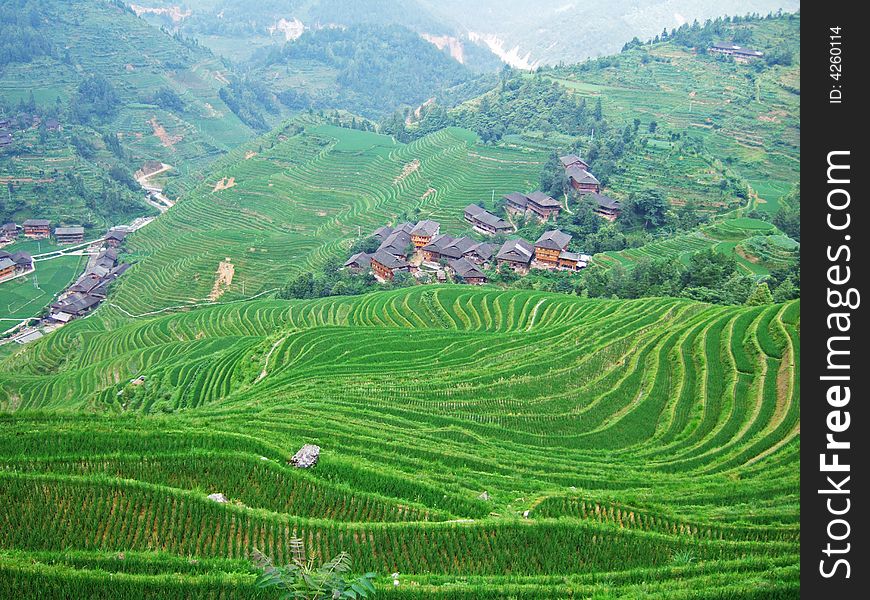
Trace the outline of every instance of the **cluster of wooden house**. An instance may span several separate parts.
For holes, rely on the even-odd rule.
[[[350,257],[344,264],[345,268],[358,272],[370,270],[379,281],[392,281],[398,272],[408,272],[420,278],[428,277],[426,271],[433,273],[436,280],[446,281],[448,271],[461,281],[472,284],[486,283],[486,277],[483,270],[492,259],[495,247],[491,244],[477,241],[465,236],[458,238],[440,233],[440,223],[430,220],[425,220],[418,223],[402,223],[394,228],[387,226],[381,227],[371,235],[381,242],[374,253],[358,253]]]
[[[449,272],[456,280],[470,284],[483,284],[487,282],[485,270],[493,266],[505,265],[520,273],[527,273],[531,268],[578,271],[588,265],[590,256],[568,250],[572,236],[559,230],[547,231],[533,244],[521,238],[510,238],[500,246],[486,242],[480,242],[467,236],[457,237],[440,233],[440,226],[437,222],[427,220],[416,223],[403,223],[394,228],[387,226],[379,228],[371,235],[381,242],[374,253],[356,253],[344,263],[344,268],[357,272],[371,271],[378,280],[384,282],[393,280],[398,272],[407,272],[421,278],[426,277],[425,270],[434,273],[436,281],[446,281]],[[478,215],[470,206],[465,214]]]
[[[515,238],[507,240],[496,255],[496,262],[498,266],[507,265],[517,272],[526,273],[532,268],[554,270],[560,270],[579,271],[587,266],[592,257],[581,253],[569,251],[569,246],[572,236],[559,230],[550,230],[543,233],[534,244],[522,238]]]
[[[52,224],[49,219],[26,219],[20,227],[14,222],[9,222],[0,226],[0,243],[14,241],[19,234],[19,230],[26,237],[32,239],[46,239],[52,237]],[[70,226],[57,226],[53,231],[56,241],[60,244],[69,244],[84,243],[85,228],[77,224]]]
[[[118,247],[126,235],[126,231],[121,229],[113,229],[108,232],[104,239],[105,244],[101,249],[99,253],[91,258],[83,275],[70,287],[65,291],[55,303],[51,304],[48,320],[58,323],[66,323],[75,318],[86,315],[98,306],[107,296],[109,286],[131,266],[127,263],[119,262],[118,257]]]
[[[591,199],[595,205],[595,213],[613,222],[618,217],[621,211],[621,202],[606,195],[601,194],[601,186],[599,181],[589,170],[589,166],[583,159],[576,155],[572,154],[560,157],[560,161],[565,170],[569,184],[585,198]]]

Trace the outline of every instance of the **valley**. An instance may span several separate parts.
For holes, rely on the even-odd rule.
[[[257,552],[286,565],[301,539],[319,563],[347,551],[354,573],[372,573],[377,598],[795,599],[800,597],[800,14],[714,20],[592,58],[572,42],[553,52],[529,48],[535,71],[496,66],[464,42],[486,13],[471,11],[460,21],[444,18],[453,4],[369,2],[366,14],[343,2],[263,2],[254,7],[238,0],[43,3],[15,0],[30,22],[13,26],[51,39],[44,52],[0,65],[0,107],[12,142],[0,148],[4,219],[19,224],[39,217],[94,240],[115,224],[136,223],[102,257],[130,267],[105,285],[100,303],[18,345],[6,335],[0,350],[0,596],[55,598],[278,598],[258,584]],[[86,266],[72,254],[36,265],[41,290],[27,277],[0,283],[0,314],[16,322],[40,315]],[[438,238],[456,244],[462,258],[484,243],[497,253],[521,238],[533,248],[522,269],[484,259],[465,279]],[[770,57],[741,62],[710,52],[712,42],[736,39]],[[382,271],[371,257],[431,268],[429,278]],[[38,254],[65,247],[21,236],[6,248]],[[308,444],[320,449],[314,465],[290,461]],[[522,56],[526,39],[513,32],[498,38]],[[330,24],[343,9],[347,25],[306,29],[310,23]],[[240,39],[250,46],[229,55]]]

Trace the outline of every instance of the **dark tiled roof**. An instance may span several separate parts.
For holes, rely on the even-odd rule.
[[[542,208],[560,208],[561,206],[558,201],[540,191],[535,191],[527,196],[529,201],[530,202]]]
[[[421,248],[426,251],[439,253],[446,247],[454,242],[454,238],[447,234],[440,234],[433,237],[429,244]]]
[[[3,270],[15,266],[15,263],[11,258],[7,257],[2,257],[4,258],[0,258],[0,270]]]
[[[571,167],[566,170],[566,173],[569,178],[579,183],[588,183],[597,184],[600,182],[590,173],[584,169],[576,167]]]
[[[29,264],[33,262],[32,256],[26,252],[20,251],[11,255],[11,259],[18,265],[25,265]]]
[[[438,233],[440,226],[438,222],[431,220],[422,220],[411,231],[411,236],[432,236]]]
[[[554,250],[562,250],[566,248],[572,239],[572,236],[559,230],[551,230],[543,233],[535,243],[535,247],[539,247]]]
[[[621,202],[608,196],[597,193],[591,193],[589,194],[584,194],[584,198],[588,197],[589,198],[596,202],[599,207],[613,210],[621,208]]]
[[[54,230],[55,235],[84,235],[84,228],[80,226],[71,226],[69,227],[58,227]]]
[[[110,229],[107,233],[105,237],[109,239],[120,241],[124,240],[128,233],[126,230],[118,229]]]
[[[24,221],[23,225],[26,227],[46,227],[50,225],[50,220],[44,219],[29,219]]]
[[[468,249],[476,244],[475,240],[465,236],[454,240],[449,244],[445,246],[441,252],[441,254],[449,258],[457,259],[463,256]]]
[[[510,229],[511,227],[508,222],[487,211],[483,211],[483,212],[475,216],[475,220],[494,229]]]
[[[492,244],[484,243],[475,244],[475,245],[471,247],[465,252],[465,256],[474,255],[484,261],[487,261],[491,259],[495,251],[496,247]]]
[[[456,260],[451,261],[449,265],[459,277],[466,278],[485,278],[484,273],[472,262],[464,258],[461,258]]]
[[[346,267],[357,265],[361,267],[366,267],[370,265],[372,255],[367,253],[362,252],[352,255],[344,264],[345,268]]]
[[[382,240],[386,239],[394,230],[389,226],[382,226],[374,231],[370,237],[376,237]]]
[[[588,165],[583,159],[578,156],[573,154],[570,154],[559,158],[563,166],[567,168],[569,166],[573,164],[579,163],[586,168]]]
[[[378,251],[384,251],[399,256],[406,256],[407,248],[411,242],[411,238],[409,234],[403,230],[395,230],[384,240],[378,248]]]
[[[375,261],[387,268],[391,269],[408,267],[408,262],[389,253],[379,250],[372,255],[372,261]]]
[[[528,197],[524,194],[517,192],[513,192],[503,196],[503,198],[507,200],[511,203],[522,207],[526,206],[528,201]]]
[[[519,238],[506,241],[502,246],[497,256],[497,260],[505,260],[513,262],[518,262],[526,264],[530,262],[534,253],[534,247],[524,239]]]

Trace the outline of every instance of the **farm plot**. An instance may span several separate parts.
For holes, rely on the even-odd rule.
[[[487,148],[477,144],[475,135],[459,129],[446,129],[408,145],[397,144],[392,138],[372,133],[315,124],[303,130],[294,125],[269,135],[258,142],[254,155],[247,146],[216,162],[214,173],[171,211],[129,241],[138,263],[119,285],[112,301],[130,313],[139,314],[169,306],[188,305],[206,301],[213,285],[215,265],[231,255],[235,274],[220,300],[232,300],[281,287],[297,272],[319,268],[328,258],[342,256],[353,240],[388,222],[397,223],[419,213],[441,221],[443,228],[463,229],[463,206],[517,189],[532,189],[545,155],[539,152]],[[419,166],[401,178],[406,166],[415,160]]]
[[[536,292],[430,286],[364,295],[305,301],[262,300],[224,305],[115,324],[81,319],[0,362],[2,401],[4,408],[84,410],[98,414],[17,416],[0,420],[0,519],[20,525],[0,532],[0,587],[37,577],[51,587],[68,578],[98,582],[117,569],[107,558],[121,553],[132,558],[122,584],[160,590],[169,597],[187,597],[205,581],[195,565],[175,571],[177,557],[192,557],[210,567],[209,594],[241,598],[251,586],[247,555],[254,546],[282,560],[294,532],[324,556],[346,548],[361,568],[402,573],[405,582],[386,597],[486,597],[490,593],[551,597],[595,591],[606,574],[610,593],[630,597],[642,586],[665,597],[687,595],[696,583],[742,597],[761,584],[770,597],[795,598],[799,541],[799,303],[754,307],[722,307],[675,299],[599,300]],[[316,468],[302,472],[286,464],[303,442],[324,448]],[[206,495],[220,491],[230,501],[214,503]],[[169,570],[177,574],[171,583],[156,576]],[[132,578],[152,556],[151,570]]]

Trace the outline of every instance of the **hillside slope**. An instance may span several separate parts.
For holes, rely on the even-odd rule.
[[[47,46],[44,51],[10,57],[0,67],[0,112],[11,120],[13,144],[0,150],[0,177],[14,183],[1,200],[4,218],[22,220],[36,213],[56,220],[113,222],[147,210],[134,183],[110,172],[114,166],[129,174],[151,159],[182,167],[185,175],[205,167],[211,160],[255,135],[252,129],[240,121],[218,94],[232,76],[222,62],[209,52],[182,38],[170,36],[133,15],[122,3],[94,0],[53,1],[30,3],[34,36],[39,34]],[[125,206],[112,206],[102,193],[105,185],[118,186]],[[46,130],[46,122],[56,120],[56,127]],[[81,177],[81,186],[69,184],[76,177]]]
[[[742,598],[751,590],[766,589],[766,598],[793,598],[797,586],[799,405],[799,303],[751,308],[713,306],[678,300],[603,301],[534,292],[508,292],[452,287],[428,287],[317,301],[257,301],[141,320],[107,332],[93,319],[78,321],[3,363],[4,408],[136,413],[138,417],[19,417],[1,419],[0,474],[3,517],[29,526],[3,529],[0,547],[17,552],[3,556],[0,581],[26,579],[20,563],[39,550],[38,577],[60,577],[50,564],[89,569],[88,577],[104,577],[106,553],[163,550],[171,555],[243,561],[255,545],[283,559],[283,538],[296,530],[325,556],[343,548],[352,552],[359,568],[400,573],[409,597],[481,597],[525,587],[530,597],[564,597],[568,590],[603,591],[631,598],[642,580],[663,597],[688,597],[694,585]],[[304,441],[323,447],[320,463],[309,473],[289,469],[284,463]],[[209,584],[228,593],[251,579],[242,561],[218,569],[239,574],[235,584],[218,576]],[[140,585],[163,585],[170,597],[183,597],[194,572],[170,582],[142,579]],[[172,569],[165,556],[149,560],[149,574]],[[216,505],[204,497],[217,491],[242,504]],[[86,553],[73,562],[55,553],[72,548]],[[463,596],[449,583],[470,576]]]

